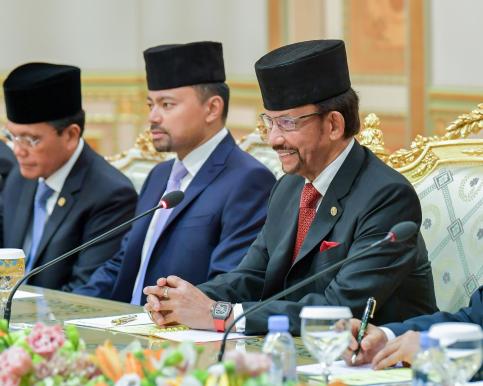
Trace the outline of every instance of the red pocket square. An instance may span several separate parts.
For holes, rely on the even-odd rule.
[[[329,241],[323,241],[320,246],[320,252],[322,252],[334,247],[338,246],[341,243]]]

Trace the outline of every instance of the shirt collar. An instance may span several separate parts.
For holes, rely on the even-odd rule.
[[[78,159],[82,151],[84,146],[84,142],[81,137],[76,149],[68,161],[61,167],[46,179],[45,180],[46,185],[47,185],[56,192],[60,193],[64,184],[74,165]],[[44,180],[41,176],[38,180]]]
[[[223,128],[207,141],[187,154],[182,161],[187,170],[190,175],[194,177],[200,169],[204,163],[219,144],[228,134],[228,130],[225,128]],[[179,161],[178,157],[176,157],[176,161]]]
[[[355,142],[354,137],[352,139],[343,151],[339,155],[339,156],[328,165],[315,179],[312,183],[318,192],[323,196],[325,195],[333,179],[339,170],[343,163],[347,157]],[[311,181],[306,180],[306,184]]]

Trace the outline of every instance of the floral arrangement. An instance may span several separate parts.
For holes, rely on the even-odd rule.
[[[199,352],[203,348],[189,343],[182,343],[177,346],[166,345],[158,350],[143,349],[139,342],[134,342],[125,349],[120,352],[108,342],[96,348],[95,354],[88,354],[76,328],[72,326],[48,326],[38,323],[31,329],[9,333],[6,321],[0,321],[0,386],[25,386],[29,385],[48,386],[75,386],[79,385],[96,386],[267,386],[271,385],[267,374],[271,364],[269,358],[263,354],[253,353],[228,352],[223,363],[213,365],[207,369],[200,369],[196,366]]]
[[[40,386],[61,385],[84,385],[91,379],[101,374],[98,368],[86,352],[84,343],[79,337],[77,329],[72,326],[67,326],[65,331],[58,325],[49,327],[38,322],[32,329],[8,333],[8,325],[4,319],[0,323],[0,386],[13,386],[36,385]]]

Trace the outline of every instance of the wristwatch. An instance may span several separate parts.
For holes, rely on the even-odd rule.
[[[225,321],[231,313],[232,307],[232,303],[220,301],[215,303],[211,307],[211,313],[213,318],[215,330],[218,332],[225,332]]]

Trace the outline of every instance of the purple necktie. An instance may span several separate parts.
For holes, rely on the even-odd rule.
[[[133,292],[131,303],[132,304],[140,305],[146,272],[153,250],[173,209],[163,209],[159,212],[156,224],[144,262],[143,260],[138,274],[139,278]],[[179,190],[181,185],[181,180],[185,177],[188,172],[187,170],[181,161],[175,161],[168,181],[166,190],[163,195],[172,191]]]

